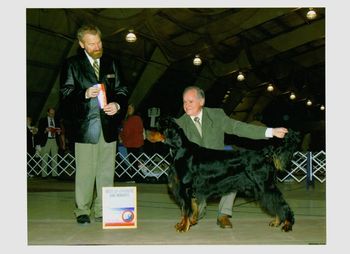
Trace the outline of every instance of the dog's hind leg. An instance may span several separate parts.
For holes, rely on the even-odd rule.
[[[292,227],[294,223],[294,215],[291,209],[283,197],[282,193],[278,190],[277,186],[272,186],[261,195],[260,196],[259,200],[262,208],[266,210],[270,214],[276,216],[274,220],[269,223],[270,227],[271,226],[277,227],[283,223],[281,230],[287,232],[292,231]]]

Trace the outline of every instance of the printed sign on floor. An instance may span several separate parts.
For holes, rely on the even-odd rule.
[[[124,228],[137,228],[137,199],[136,197],[137,193],[135,185],[130,187],[103,187],[102,189],[103,193],[102,197],[103,217],[103,229]]]

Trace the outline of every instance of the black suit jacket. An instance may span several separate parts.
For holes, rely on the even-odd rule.
[[[106,142],[112,142],[117,140],[118,134],[118,127],[125,115],[127,108],[127,96],[128,92],[126,87],[121,85],[120,76],[115,59],[105,54],[100,58],[100,79],[98,80],[90,63],[84,51],[80,52],[82,53],[68,59],[61,73],[61,86],[60,90],[61,100],[61,104],[63,108],[63,117],[67,119],[71,122],[72,130],[72,135],[75,142],[96,144],[98,140],[101,126],[102,127],[104,138]],[[99,109],[97,98],[85,99],[85,93],[88,88],[99,83],[104,83],[106,88],[107,103],[114,102],[118,103],[121,108],[116,115],[110,116],[104,113],[103,109]]]

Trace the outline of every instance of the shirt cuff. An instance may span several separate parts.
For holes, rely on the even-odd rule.
[[[120,105],[119,104],[115,102],[115,104],[118,112],[120,109]]]
[[[273,136],[272,132],[272,128],[267,128],[265,132],[265,137],[270,138],[274,137]]]

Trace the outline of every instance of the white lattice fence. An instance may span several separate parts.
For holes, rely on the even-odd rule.
[[[283,177],[277,177],[280,182],[288,181],[292,179],[293,179],[298,182],[299,182],[303,181],[306,177],[307,173],[307,155],[300,152],[296,152],[295,154],[294,152],[293,158],[290,169],[284,169],[287,174]]]
[[[54,170],[57,174],[57,175],[61,175],[65,174],[69,176],[71,176],[76,173],[75,172],[75,158],[72,154],[68,153],[62,156],[59,154],[54,155],[56,156],[48,156],[48,160],[46,162],[41,155],[37,154],[36,154],[32,156],[28,154],[27,155],[27,174],[28,176],[39,175],[42,173],[44,167],[46,166],[47,168],[47,174],[51,174]],[[57,160],[57,167],[55,167],[56,163]]]
[[[323,151],[319,151],[321,152],[313,153],[312,155],[312,159],[313,165],[312,163],[313,168],[312,172],[312,176],[322,183],[326,180],[326,153]]]
[[[115,172],[118,177],[122,177],[125,175],[130,176],[128,177],[133,178],[138,175],[143,178],[150,177],[154,177],[158,179],[163,175],[167,175],[167,170],[169,166],[169,162],[166,159],[170,156],[169,154],[164,157],[156,153],[151,156],[146,155],[148,154],[142,153],[139,157],[135,157],[132,153],[124,157],[124,155],[118,152],[117,157],[116,163]]]
[[[125,156],[121,153],[118,152],[116,156],[115,169],[115,174],[119,177],[128,176],[126,177],[133,178],[140,175],[143,178],[150,177],[154,177],[158,179],[163,175],[167,175],[167,170],[169,166],[167,159],[170,155],[169,153],[164,157],[157,153],[150,156],[144,153],[137,157],[132,154]],[[49,156],[46,162],[41,155],[37,154],[32,156],[27,153],[27,175],[30,176],[41,175],[44,167],[47,167],[47,174],[49,175],[53,172],[57,173],[58,176],[63,175],[72,176],[75,172],[75,158],[72,154],[68,153],[63,155],[58,154],[53,157]],[[57,166],[55,169],[56,162],[57,160]]]
[[[158,179],[163,175],[167,176],[167,170],[170,164],[168,161],[170,154],[163,156],[157,153],[150,156],[143,152],[139,157],[135,157],[132,153],[125,156],[122,153],[118,152],[116,157],[115,174],[119,177],[125,176],[129,178],[141,177],[144,179],[148,177],[154,177]],[[326,155],[324,151],[310,153],[300,152],[294,153],[290,169],[286,169],[285,173],[283,177],[278,177],[279,182],[294,180],[300,183],[308,177],[315,179],[322,183],[326,180]],[[49,157],[47,162],[47,164],[39,154],[31,156],[27,153],[27,175],[29,176],[40,175],[43,169],[43,166],[47,165],[47,171],[49,175],[54,169],[58,176],[66,174],[66,175],[71,176],[75,173],[75,159],[73,155],[69,153],[62,155],[58,154],[53,157]],[[57,167],[55,170],[55,159],[57,159]]]
[[[293,180],[300,182],[304,180],[312,181],[315,179],[322,183],[326,180],[326,155],[324,151],[317,152],[295,152],[293,156],[292,162],[290,168],[285,170],[286,174],[282,177],[278,177],[279,182],[283,182]],[[309,179],[306,178],[309,177]]]

